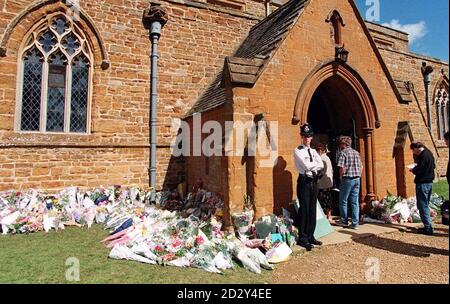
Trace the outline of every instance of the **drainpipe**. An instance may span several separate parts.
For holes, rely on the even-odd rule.
[[[157,75],[157,62],[159,58],[158,51],[158,43],[161,33],[162,28],[168,20],[166,11],[158,4],[152,3],[151,6],[144,11],[143,22],[144,26],[149,32],[149,36],[152,45],[151,56],[151,85],[150,118],[150,164],[148,172],[149,176],[149,184],[151,192],[150,199],[151,203],[155,201],[156,189],[156,156],[157,134]]]
[[[270,0],[265,0],[265,13],[266,17],[270,15],[271,11],[270,13]]]
[[[426,99],[427,121],[430,132],[432,135],[432,123],[431,112],[430,101],[429,90],[429,86],[431,82],[431,75],[433,71],[433,69],[431,66],[427,66],[426,62],[424,62],[423,61],[421,70],[424,80],[425,89]]]

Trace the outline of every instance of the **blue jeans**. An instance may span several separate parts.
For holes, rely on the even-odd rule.
[[[359,226],[359,202],[360,182],[360,178],[351,179],[343,178],[340,185],[339,203],[341,222],[344,224],[348,224],[348,217],[347,210],[348,201],[350,201],[352,213],[352,226],[356,227]]]
[[[429,204],[432,192],[432,183],[426,183],[424,184],[416,184],[416,191],[417,207],[418,207],[421,219],[424,225],[425,230],[431,231],[433,230],[431,217],[430,214]]]

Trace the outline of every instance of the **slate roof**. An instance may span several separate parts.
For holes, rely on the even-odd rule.
[[[291,0],[283,5],[252,28],[246,38],[241,44],[233,56],[226,58],[224,68],[217,76],[190,111],[186,114],[185,118],[196,113],[204,112],[222,105],[226,102],[226,98],[225,89],[222,85],[223,77],[224,73],[229,73],[232,82],[237,85],[250,86],[254,84],[273,55],[275,50],[279,47],[307,5],[310,0]]]
[[[186,118],[196,113],[204,112],[220,106],[227,102],[226,90],[223,84],[224,76],[229,76],[233,85],[250,87],[253,86],[277,49],[281,44],[306,7],[308,6],[310,0],[290,0],[267,17],[253,27],[234,55],[225,59],[224,67],[191,109],[183,118]],[[402,80],[394,80],[382,57],[361,16],[358,14],[356,6],[353,2],[350,2],[354,8],[357,15],[386,75],[397,98],[400,103],[408,103],[412,101],[411,91],[408,87],[406,82]]]
[[[292,26],[297,20],[306,5],[310,1],[304,0],[291,0],[282,6],[251,29],[247,37],[236,52],[234,56],[244,58],[256,58],[269,59],[273,51],[279,46],[286,36]]]

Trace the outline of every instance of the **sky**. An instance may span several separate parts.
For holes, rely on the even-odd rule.
[[[449,0],[355,0],[364,19],[392,27],[410,34],[410,51],[443,60],[449,62]]]

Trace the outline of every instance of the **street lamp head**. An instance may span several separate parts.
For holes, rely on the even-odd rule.
[[[164,8],[163,8],[158,4],[152,3],[150,7],[145,10],[143,16],[143,21],[144,27],[150,31],[150,35],[155,35],[160,36],[162,27],[167,23],[168,19],[168,15]]]
[[[340,47],[336,47],[335,50],[335,56],[336,60],[346,63],[348,61],[349,51],[344,48],[344,46]]]

